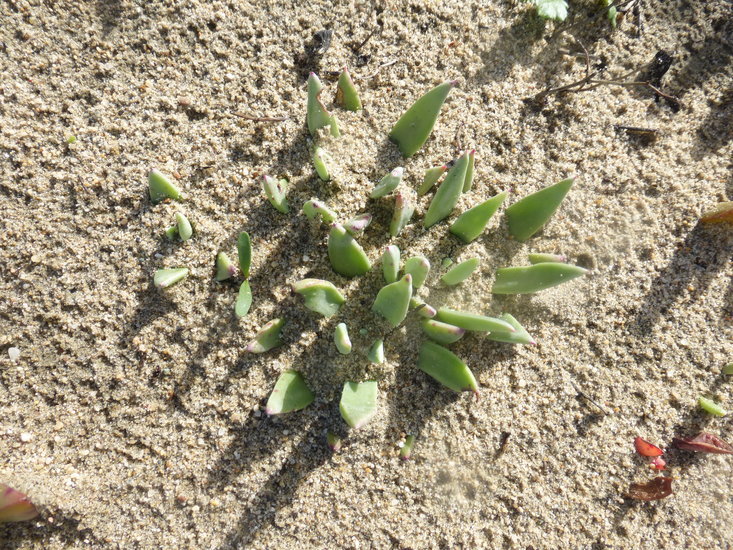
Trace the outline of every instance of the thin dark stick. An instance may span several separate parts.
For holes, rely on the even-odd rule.
[[[248,120],[262,122],[280,122],[288,120],[290,118],[289,116],[281,117],[260,117],[238,113],[232,113],[233,115],[243,119]]]
[[[597,402],[580,389],[578,385],[570,377],[570,383],[578,393],[581,396],[594,405],[605,415],[611,414],[603,407]]]
[[[368,35],[353,51],[356,54],[363,48],[376,32],[376,29],[373,29]]]

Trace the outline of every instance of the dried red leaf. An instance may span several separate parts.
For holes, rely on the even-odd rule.
[[[38,511],[26,495],[0,482],[0,524],[7,522],[13,522],[30,520],[38,516]]]
[[[714,435],[706,432],[702,432],[693,438],[673,438],[672,444],[679,449],[696,452],[700,452],[720,454],[733,454],[733,447],[721,439]]]
[[[655,457],[663,455],[663,450],[640,437],[636,437],[634,441],[634,445],[636,450],[640,455],[648,457]]]
[[[666,461],[662,458],[658,456],[659,457],[655,457],[650,460],[650,467],[655,470],[665,470],[666,468]]]
[[[673,478],[669,477],[659,476],[646,483],[632,483],[627,496],[632,499],[647,501],[657,500],[665,498],[673,494],[672,485]]]
[[[724,222],[733,223],[733,202],[720,202],[711,209],[702,214],[701,221],[711,223]]]

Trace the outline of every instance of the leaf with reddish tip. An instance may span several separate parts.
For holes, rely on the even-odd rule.
[[[672,485],[673,478],[669,477],[659,476],[646,483],[632,483],[627,494],[628,498],[646,501],[659,500],[667,497],[673,494]]]
[[[711,223],[715,223],[724,222],[733,223],[733,201],[728,202],[723,202],[719,203],[711,209],[702,214],[701,220],[702,222]]]
[[[286,413],[303,409],[312,403],[314,399],[314,395],[310,389],[306,384],[301,374],[294,370],[290,370],[282,373],[278,379],[266,405],[265,413],[269,415],[274,415]]]
[[[263,326],[245,348],[247,352],[254,353],[263,353],[281,345],[282,344],[281,335],[281,331],[286,321],[281,318],[277,318],[270,321]]]
[[[702,432],[693,438],[673,438],[672,443],[676,448],[696,452],[700,452],[720,454],[733,454],[733,447],[721,439],[714,435],[706,432]]]
[[[38,516],[38,511],[26,495],[4,484],[0,483],[0,523],[24,521],[30,520]]]
[[[636,452],[642,456],[651,457],[655,457],[663,455],[663,450],[640,437],[635,437],[634,444]]]
[[[351,428],[358,429],[367,423],[377,413],[378,389],[376,381],[368,381],[360,383],[352,382],[345,382],[340,403],[340,411],[343,418]]]

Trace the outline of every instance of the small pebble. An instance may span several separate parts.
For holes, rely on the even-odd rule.
[[[6,351],[8,351],[8,355],[10,359],[10,360],[14,362],[18,360],[20,356],[20,352],[19,348],[15,347],[11,347]]]
[[[33,437],[32,434],[25,432],[23,433],[21,433],[20,438],[21,442],[26,443],[31,441]]]

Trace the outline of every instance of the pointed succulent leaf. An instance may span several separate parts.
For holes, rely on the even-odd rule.
[[[402,180],[404,172],[404,168],[400,167],[397,167],[388,174],[383,177],[370,193],[370,198],[374,199],[382,197],[394,191],[399,185]]]
[[[251,245],[251,240],[249,234],[246,232],[241,232],[238,237],[237,244],[238,258],[240,270],[243,278],[248,279],[250,274],[251,258],[252,254]]]
[[[215,279],[218,281],[223,281],[230,278],[236,274],[236,268],[225,252],[218,252],[216,259],[216,275]]]
[[[531,253],[527,255],[531,264],[544,263],[550,262],[561,263],[565,263],[568,261],[566,256],[557,254],[537,253]]]
[[[386,248],[382,256],[382,260],[383,274],[384,278],[387,283],[393,283],[397,281],[400,267],[400,251],[398,247],[394,245],[388,245]]]
[[[158,288],[165,289],[181,281],[189,275],[189,268],[173,268],[171,269],[158,269],[154,274],[154,285]]]
[[[479,204],[466,211],[457,218],[450,227],[450,232],[458,237],[466,243],[471,242],[483,232],[491,218],[505,199],[508,194],[503,192]]]
[[[12,488],[5,484],[0,483],[0,524],[10,522],[17,522],[31,520],[38,516],[38,512],[36,508],[26,495]]]
[[[348,355],[352,349],[352,345],[348,333],[347,327],[345,323],[339,323],[336,327],[334,335],[334,341],[337,348],[340,353],[344,355]]]
[[[471,371],[463,361],[447,349],[430,341],[426,341],[421,346],[418,361],[418,368],[426,373],[442,384],[455,391],[471,391],[478,392],[478,385]]]
[[[712,400],[701,396],[698,399],[698,404],[701,409],[710,414],[714,416],[722,417],[726,415],[728,412]]]
[[[458,264],[453,267],[441,277],[441,281],[448,286],[452,286],[461,283],[466,279],[476,270],[479,265],[479,258],[471,258]]]
[[[733,201],[719,203],[702,214],[701,221],[707,223],[715,223],[724,222],[733,223]]]
[[[588,271],[578,266],[554,262],[546,262],[524,267],[515,267],[501,268],[497,270],[496,277],[492,292],[496,294],[517,294],[532,293],[564,283],[584,274]]]
[[[167,239],[170,240],[174,240],[178,235],[178,227],[177,225],[173,225],[166,229],[164,233]]]
[[[426,318],[432,318],[436,316],[437,312],[433,307],[426,303],[418,296],[413,296],[410,301],[410,308],[414,309],[419,308],[417,312],[421,317]]]
[[[424,227],[428,228],[445,218],[451,213],[458,201],[462,191],[469,160],[468,154],[463,154],[455,163],[438,189],[431,202],[424,219]]]
[[[412,280],[413,288],[418,289],[424,284],[430,269],[430,262],[423,256],[416,256],[409,259],[405,262],[404,273],[412,275]]]
[[[236,302],[235,303],[235,315],[239,318],[246,316],[252,304],[252,294],[249,282],[245,279],[240,286]]]
[[[403,460],[409,460],[411,457],[415,439],[415,435],[408,435],[403,445],[400,450],[399,457]]]
[[[372,221],[372,215],[367,213],[357,215],[344,223],[344,227],[351,235],[356,235],[364,231]]]
[[[409,303],[412,295],[412,277],[408,274],[396,282],[385,286],[379,291],[372,307],[373,311],[383,316],[393,327],[397,327],[405,318],[409,307]]]
[[[487,337],[490,340],[501,342],[516,344],[536,344],[536,342],[526,330],[514,317],[507,313],[500,315],[500,319],[507,322],[514,328],[513,332],[505,330],[494,330],[490,331]]]
[[[332,431],[327,431],[327,444],[333,452],[339,452],[342,447],[342,438]]]
[[[569,178],[525,197],[507,208],[506,213],[509,233],[520,242],[528,239],[543,227],[558,208],[572,186],[575,179]]]
[[[363,249],[354,238],[351,234],[349,234],[341,224],[334,223],[329,234],[328,241],[328,253],[330,262],[335,272],[347,277],[352,277],[365,274],[370,269],[371,265]]]
[[[303,204],[303,211],[308,218],[312,220],[319,216],[324,223],[333,223],[336,219],[337,216],[335,211],[330,208],[323,202],[315,199],[312,199]]]
[[[512,333],[517,330],[507,321],[502,319],[475,314],[443,307],[439,308],[435,318],[440,321],[460,327],[470,331],[481,332],[505,332]]]
[[[293,370],[289,370],[282,373],[278,379],[272,392],[267,402],[265,410],[266,414],[271,415],[282,414],[303,409],[312,403],[314,399],[314,395],[299,372]]]
[[[415,206],[407,193],[398,192],[395,198],[395,203],[393,215],[390,225],[389,234],[396,237],[409,222],[415,210]]]
[[[153,169],[148,173],[149,193],[150,198],[153,203],[157,203],[168,198],[179,200],[182,198],[182,194],[179,188],[175,185],[163,174],[157,170]]]
[[[447,345],[455,342],[462,338],[466,331],[462,328],[435,320],[436,319],[426,319],[421,322],[422,330],[430,339],[440,344]]]
[[[371,346],[368,352],[367,357],[371,363],[378,364],[382,364],[385,360],[384,345],[384,341],[381,339],[377,339]]]
[[[360,383],[352,382],[345,382],[340,403],[340,411],[343,418],[351,428],[357,429],[363,426],[375,415],[377,411],[378,389],[376,381],[368,381]]]
[[[289,213],[289,208],[286,193],[288,185],[288,181],[285,179],[278,179],[264,174],[263,179],[263,188],[270,203],[279,211],[283,213]]]
[[[345,302],[345,298],[341,293],[330,281],[310,278],[304,279],[293,284],[293,290],[305,298],[305,304],[308,309],[319,313],[325,317],[328,318],[337,313],[341,305]]]
[[[462,191],[464,193],[468,192],[472,186],[474,176],[475,160],[475,155],[476,151],[472,150],[469,154],[469,162],[467,167],[466,174]]]
[[[191,224],[187,218],[181,213],[176,213],[176,223],[178,234],[182,241],[188,240],[192,237],[193,233],[193,229]]]
[[[307,86],[307,92],[308,96],[307,103],[307,114],[306,119],[309,132],[311,136],[315,136],[317,130],[322,127],[329,126],[332,122],[330,114],[320,100],[320,96],[323,86],[320,80],[316,74],[311,72],[308,79]]]
[[[335,102],[337,104],[348,110],[356,112],[362,108],[362,104],[356,88],[354,85],[349,72],[345,67],[339,77],[337,87]]]
[[[254,353],[263,353],[281,345],[282,345],[281,334],[282,329],[286,321],[281,318],[277,318],[270,321],[263,326],[245,348],[247,352]]]
[[[337,117],[334,113],[330,119],[330,135],[336,138],[341,136],[340,125]]]
[[[319,177],[323,181],[328,181],[331,179],[328,165],[330,163],[331,159],[330,155],[320,146],[315,146],[313,150],[312,159],[315,169]]]
[[[422,196],[428,192],[448,169],[447,165],[443,165],[441,166],[433,167],[426,170],[422,183],[417,192],[418,196]]]
[[[398,146],[404,157],[409,157],[419,150],[427,140],[434,126],[442,106],[450,91],[458,83],[454,81],[447,81],[430,90],[422,96],[404,113],[391,130],[389,136]]]

